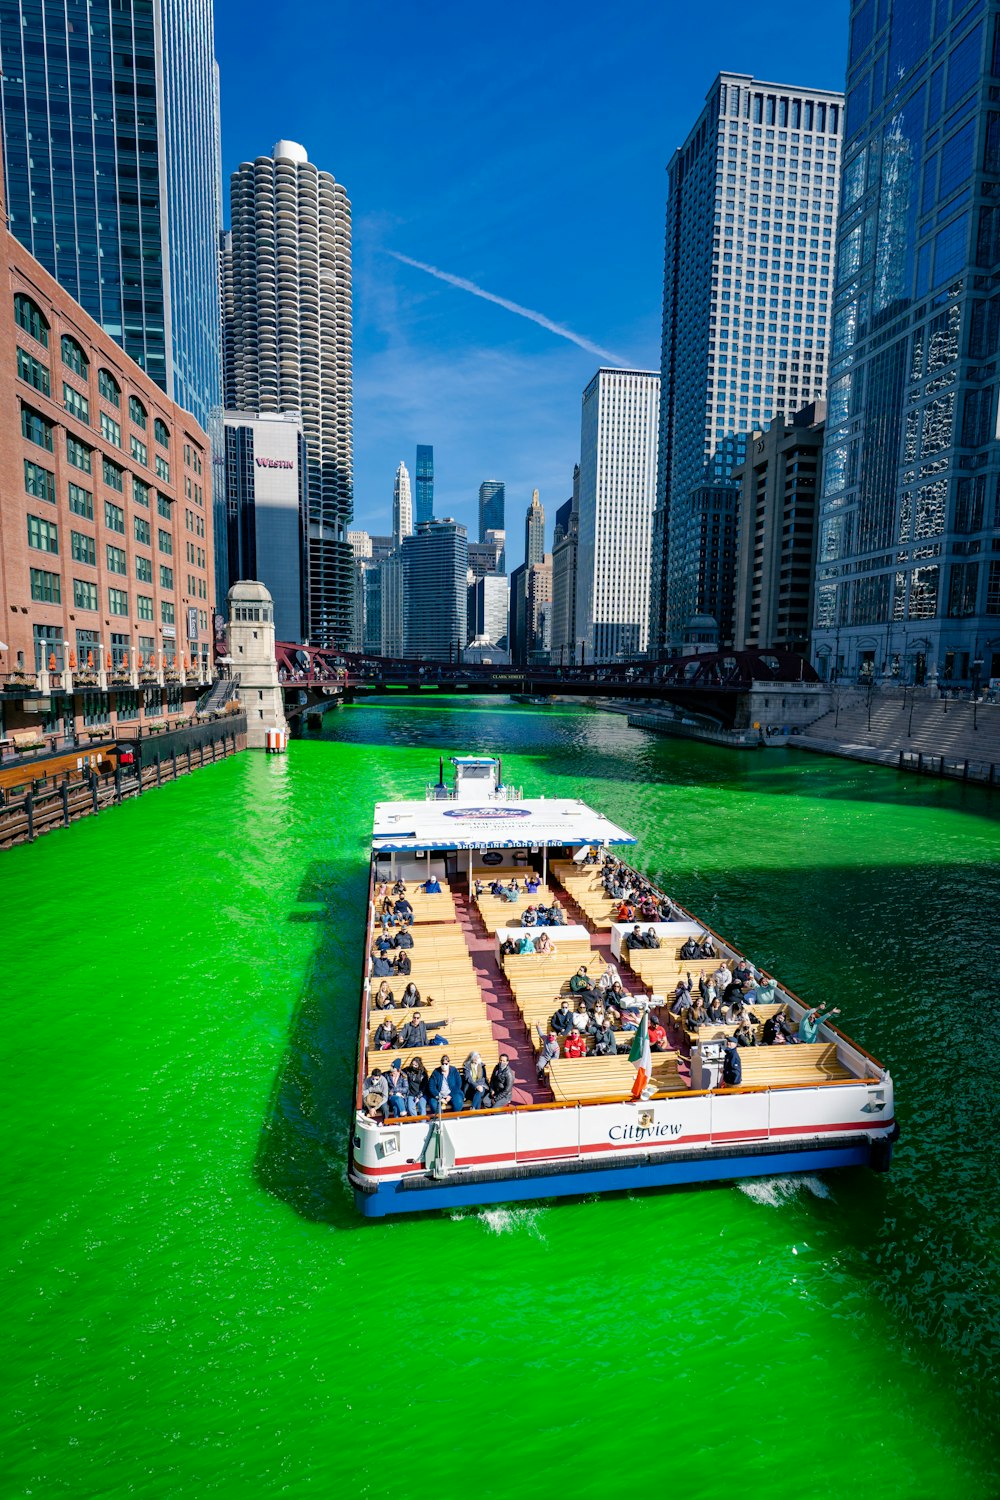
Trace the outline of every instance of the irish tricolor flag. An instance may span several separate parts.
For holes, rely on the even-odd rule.
[[[638,1069],[632,1091],[632,1099],[638,1099],[649,1082],[651,1073],[651,1054],[648,1031],[648,1013],[644,1011],[629,1054],[629,1061]]]

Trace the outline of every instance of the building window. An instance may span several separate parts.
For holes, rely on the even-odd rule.
[[[42,499],[54,504],[56,500],[55,477],[54,473],[29,460],[24,460],[24,480],[26,493],[36,498]]]
[[[139,554],[135,558],[136,576],[137,581],[148,583],[152,583],[153,579],[153,567],[151,559],[143,555]]]
[[[73,578],[73,592],[74,606],[78,608],[96,612],[98,608],[98,589],[95,583],[85,580]]]
[[[120,690],[116,695],[117,718],[119,722],[133,721],[139,719],[139,694],[132,690]]]
[[[64,407],[72,416],[89,425],[89,403],[88,399],[68,383],[64,381],[63,388]]]
[[[50,452],[53,452],[53,430],[52,425],[46,418],[27,407],[22,407],[21,414],[22,433],[25,438]]]
[[[50,376],[48,367],[18,346],[17,351],[17,373],[20,378],[46,396],[50,396]]]
[[[160,492],[157,492],[157,504],[158,514],[165,519],[172,521],[173,517],[172,500]]]
[[[162,716],[162,695],[159,686],[153,686],[145,689],[143,710],[145,718],[154,718]]]
[[[172,591],[174,587],[174,573],[172,568],[161,563],[159,571],[161,587]]]
[[[160,551],[167,555],[172,555],[173,549],[172,534],[164,529],[158,528],[158,546]]]
[[[30,589],[32,601],[56,604],[61,603],[60,582],[60,576],[56,573],[34,568],[30,568]]]
[[[135,436],[135,434],[130,434],[130,447],[133,460],[143,466],[148,466],[148,456],[147,445]]]
[[[131,422],[143,430],[147,428],[147,413],[145,408],[139,399],[134,395],[130,395],[129,400],[129,414]]]
[[[122,508],[106,500],[104,504],[105,524],[111,530],[124,534],[125,530],[125,516]]]
[[[169,483],[170,481],[170,472],[169,463],[161,455],[157,454],[155,458],[155,470],[158,478],[163,481]]]
[[[144,481],[133,475],[132,482],[132,496],[135,503],[148,509],[150,504],[150,486]]]
[[[108,587],[108,595],[109,611],[112,615],[126,616],[129,612],[128,592],[116,588]]]
[[[92,450],[86,445],[71,435],[67,433],[66,441],[67,459],[70,464],[82,470],[88,474],[92,472]]]
[[[17,325],[43,346],[48,347],[49,325],[36,303],[24,293],[16,293],[14,299],[15,320]]]
[[[58,542],[58,529],[57,524],[29,514],[27,520],[28,545],[33,549],[57,555],[59,551]]]
[[[71,482],[68,487],[68,499],[70,511],[93,521],[93,498],[91,492]]]
[[[61,356],[63,364],[79,376],[87,378],[89,366],[86,355],[81,345],[72,336],[64,334],[61,339]]]
[[[151,537],[151,529],[149,521],[144,518],[134,517],[133,522],[135,540],[140,544],[149,545]]]
[[[161,601],[161,623],[167,625],[175,625],[175,608],[173,603],[168,601]]]
[[[96,546],[95,539],[89,535],[71,531],[71,555],[74,561],[79,562],[96,567]]]
[[[100,395],[111,404],[116,407],[120,407],[121,391],[119,384],[112,374],[104,368],[98,371],[98,386]]]
[[[101,725],[109,722],[110,714],[109,709],[110,699],[106,694],[98,693],[83,693],[79,698],[84,725],[89,726]],[[92,651],[88,654],[98,658],[99,652],[95,653]]]
[[[139,619],[152,621],[154,617],[153,600],[152,596],[146,596],[139,594],[137,597],[137,615]]]
[[[166,425],[160,418],[156,418],[154,422],[154,433],[156,442],[162,447],[169,448],[170,436],[169,430]]]
[[[121,431],[120,424],[103,410],[100,414],[100,430],[103,437],[117,447],[121,449]]]
[[[106,544],[107,567],[110,572],[121,574],[125,574],[127,570],[126,555],[125,550],[110,544]]]
[[[104,482],[109,487],[119,492],[124,492],[124,474],[121,467],[106,457],[102,457],[102,465]]]

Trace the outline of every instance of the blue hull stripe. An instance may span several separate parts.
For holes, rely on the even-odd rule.
[[[581,1196],[726,1179],[800,1173],[839,1167],[870,1165],[870,1148],[867,1140],[856,1144],[806,1151],[679,1161],[654,1161],[646,1165],[531,1177],[523,1177],[464,1183],[458,1178],[425,1189],[402,1188],[398,1182],[382,1182],[373,1194],[355,1190],[356,1208],[365,1217],[571,1196]]]

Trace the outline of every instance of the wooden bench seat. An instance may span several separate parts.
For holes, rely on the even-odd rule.
[[[624,1099],[631,1097],[637,1071],[626,1056],[611,1058],[562,1059],[551,1064],[547,1074],[555,1097],[560,1102],[584,1101],[612,1097]],[[653,1094],[681,1092],[688,1086],[677,1072],[676,1054],[654,1054],[651,1081]]]
[[[493,1035],[484,1011],[480,1016],[465,1016],[449,1015],[447,1027],[442,1027],[438,1021],[434,1023],[435,1031],[440,1030],[448,1039],[450,1045],[459,1046],[463,1044],[472,1047],[481,1038]],[[374,1034],[387,1015],[396,1026],[398,1031],[402,1031],[407,1013],[402,1013],[403,1019],[398,1021],[396,1013],[375,1012],[370,1021],[366,1047],[368,1051],[385,1050],[374,1047]],[[429,1010],[422,1018],[426,1021],[432,1018]],[[429,1038],[435,1033],[428,1029]]]
[[[442,1015],[464,1016],[486,1014],[485,1002],[479,992],[458,992],[447,989],[426,989],[420,986],[421,1002],[419,1006],[403,1008],[399,1005],[400,991],[395,992],[395,1005],[387,1012],[395,1016],[406,1016],[414,1009],[419,1009],[427,1018]],[[372,1013],[381,1016],[383,1011],[375,1007],[375,991],[371,991]]]
[[[371,1051],[366,1054],[366,1077],[376,1066],[384,1073],[388,1073],[393,1057],[400,1057],[404,1069],[413,1057],[420,1057],[429,1073],[439,1064],[442,1055],[447,1055],[453,1065],[461,1071],[471,1052],[478,1050],[488,1073],[498,1061],[500,1049],[492,1034],[486,1033],[472,1045],[455,1046],[451,1045],[410,1049],[400,1048],[393,1052]]]
[[[830,1079],[845,1079],[854,1076],[838,1059],[836,1043],[817,1042],[803,1044],[740,1049],[743,1084],[750,1085],[800,1083],[804,1084],[815,1083]]]

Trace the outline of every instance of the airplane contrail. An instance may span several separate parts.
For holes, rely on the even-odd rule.
[[[421,270],[440,280],[499,306],[536,324],[594,354],[617,365],[627,363],[618,356],[538,312],[488,291],[469,280],[452,274],[397,252],[389,250],[389,254],[402,263]]]

